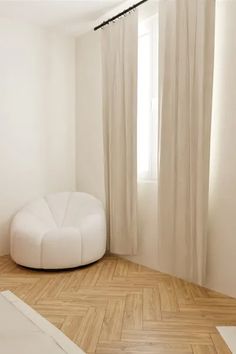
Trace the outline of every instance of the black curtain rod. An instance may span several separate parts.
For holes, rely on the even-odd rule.
[[[149,0],[143,0],[135,4],[127,9],[126,9],[120,13],[111,18],[106,21],[105,21],[99,25],[94,28],[94,32],[95,31],[101,28],[120,17],[131,11],[144,3],[148,1]]]

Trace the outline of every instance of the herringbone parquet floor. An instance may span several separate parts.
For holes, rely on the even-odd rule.
[[[0,257],[0,291],[9,289],[49,320],[88,353],[107,354],[152,354],[226,354],[231,353],[217,332],[215,325],[236,325],[236,300],[144,267],[113,256],[108,256],[93,265],[73,270],[53,272],[36,271],[23,268],[16,265],[7,257]]]

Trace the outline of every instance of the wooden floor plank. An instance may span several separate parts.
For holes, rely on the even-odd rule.
[[[70,315],[66,317],[63,322],[60,329],[73,341],[76,341],[80,334],[80,328],[84,317],[76,315],[77,316]]]
[[[81,346],[81,348],[90,353],[95,353],[101,330],[105,314],[105,308],[96,308],[90,307],[81,324],[80,325],[80,329],[78,337],[75,341],[77,343]]]
[[[207,345],[209,346],[201,345],[194,345],[192,346],[193,352],[195,354],[216,354],[216,351],[214,345]]]
[[[124,321],[123,328],[126,329],[141,329],[142,327],[142,295],[140,294],[128,294],[126,298],[125,310],[124,315]]]
[[[215,334],[211,335],[211,337],[217,354],[231,354],[231,352],[221,336],[218,334]]]
[[[164,281],[162,280],[159,284],[159,288],[161,304],[161,311],[174,312],[175,312],[179,311],[179,307],[177,301],[175,290],[173,284],[173,280],[171,279],[169,279]]]
[[[144,288],[143,291],[143,320],[146,321],[156,321],[161,320],[161,307],[159,289],[157,288]]]
[[[111,298],[108,302],[108,303],[104,320],[100,338],[100,342],[109,341],[120,340],[122,331],[125,305],[125,299],[124,297],[120,297],[118,298]]]

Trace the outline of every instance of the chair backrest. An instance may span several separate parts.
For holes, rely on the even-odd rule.
[[[88,216],[93,214],[104,213],[104,209],[102,203],[96,198],[86,193],[76,192],[64,192],[60,193],[50,194],[43,198],[38,199],[32,202],[25,206],[22,210],[23,212],[27,212],[34,215],[34,217],[40,219],[40,221],[48,225],[53,225],[57,227],[74,227],[78,226]]]

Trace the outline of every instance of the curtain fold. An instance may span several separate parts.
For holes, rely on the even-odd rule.
[[[137,243],[137,127],[137,71],[138,49],[138,19],[137,12],[135,12],[119,19],[117,22],[105,27],[102,32],[103,64],[103,128],[105,160],[105,181],[109,242],[108,249],[113,253],[124,255],[132,255],[136,253]]]
[[[166,0],[159,3],[159,111],[160,116],[159,139],[159,177],[158,200],[158,260],[160,270],[203,285],[206,266],[208,195],[209,172],[210,138],[213,74],[215,0]]]

